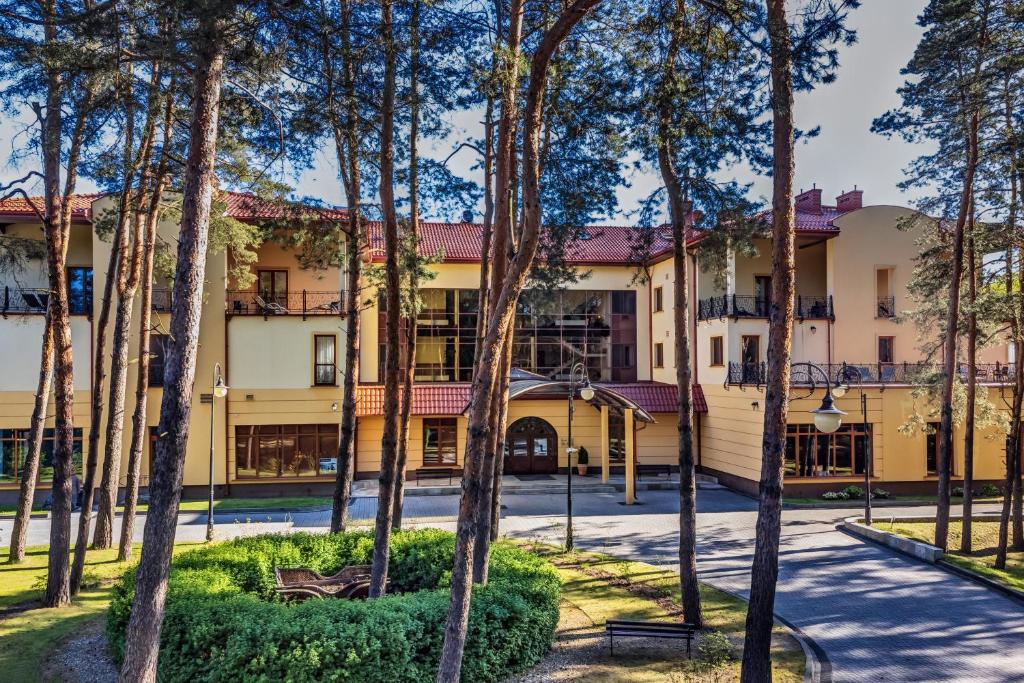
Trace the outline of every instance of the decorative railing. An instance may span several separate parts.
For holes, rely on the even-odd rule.
[[[734,294],[718,296],[698,301],[697,319],[701,321],[730,317],[735,318],[768,318],[771,302],[767,297]],[[797,295],[794,301],[794,314],[797,319],[835,319],[831,295],[825,296],[809,296]]]
[[[942,366],[934,363],[840,363],[836,364],[818,364],[828,375],[833,383],[856,384],[858,376],[864,384],[920,385],[942,375]],[[726,384],[763,386],[767,380],[767,363],[747,363],[729,362]],[[1015,369],[1014,364],[991,363],[975,365],[977,382],[985,384],[1005,384],[1013,381]],[[815,372],[813,376],[806,366],[792,368],[790,378],[791,384],[799,386],[822,385],[821,376]],[[961,381],[967,382],[969,367],[961,362],[958,366],[957,372]]]
[[[896,316],[895,305],[895,298],[891,296],[886,297],[878,297],[877,302],[877,307],[876,316],[879,318],[892,318]]]
[[[5,285],[0,293],[0,314],[5,316],[10,313],[19,314],[45,314],[50,294],[50,290],[46,288],[29,288],[11,287]],[[70,315],[91,315],[93,302],[91,292],[71,292],[68,299]]]
[[[238,315],[245,316],[261,316],[265,318],[282,315],[302,316],[304,320],[307,316],[328,315],[343,316],[345,312],[344,307],[345,294],[343,290],[331,291],[314,291],[302,290],[283,294],[272,295],[251,291],[228,291],[226,301],[226,314],[230,316]]]

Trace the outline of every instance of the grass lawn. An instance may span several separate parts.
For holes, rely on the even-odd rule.
[[[215,500],[214,505],[215,510],[225,512],[248,509],[273,510],[328,508],[332,505],[332,499],[327,497],[263,497],[259,498],[225,498]],[[180,511],[197,512],[206,511],[209,502],[205,500],[186,500],[181,502]],[[13,517],[15,513],[15,505],[0,505],[0,517]],[[139,512],[144,513],[149,507],[144,504],[138,507]],[[118,511],[123,511],[123,507],[118,507]]]
[[[945,556],[946,560],[1017,590],[1024,591],[1024,552],[1008,552],[1006,570],[997,570],[992,566],[995,560],[998,537],[998,522],[985,522],[973,521],[972,526],[972,545],[974,552],[968,556],[958,552],[962,537],[962,524],[958,521],[949,521],[949,551]],[[905,536],[930,544],[934,544],[934,523],[902,523],[890,524],[883,522],[875,525],[880,529]]]
[[[705,626],[723,633],[733,646],[733,659],[715,666],[701,661],[695,643],[692,660],[685,659],[685,645],[672,641],[652,649],[636,647],[638,638],[623,639],[621,650],[617,641],[614,659],[608,655],[607,638],[603,636],[603,624],[607,619],[672,620],[669,611],[678,608],[680,595],[678,574],[644,563],[624,561],[601,554],[579,552],[565,553],[556,547],[530,545],[534,551],[546,556],[557,566],[563,582],[563,604],[558,636],[559,641],[573,639],[583,627],[599,626],[600,648],[591,657],[581,675],[588,681],[604,683],[645,683],[649,681],[738,681],[747,606],[745,601],[702,584],[701,593]],[[785,629],[777,628],[773,638],[773,681],[797,683],[804,678],[805,656],[799,643]],[[632,583],[632,590],[620,584]],[[552,676],[552,680],[563,680],[562,676]]]
[[[109,603],[112,582],[130,567],[131,563],[116,562],[117,549],[88,552],[83,577],[83,589],[68,608],[56,609],[37,608],[10,614],[0,620],[0,679],[25,683],[41,681],[41,665],[56,643],[90,623],[101,620]],[[47,560],[47,549],[43,547],[32,547],[27,550],[25,561],[20,564],[13,565],[6,561],[0,563],[0,609],[41,599],[45,588]],[[194,544],[177,545],[175,551],[189,546]],[[138,549],[136,545],[135,556],[137,560]]]

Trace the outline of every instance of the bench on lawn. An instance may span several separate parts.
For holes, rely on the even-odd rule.
[[[691,657],[691,642],[697,630],[695,625],[687,623],[646,621],[612,620],[606,620],[606,631],[609,637],[610,649],[610,654],[614,656],[614,637],[629,637],[685,639],[687,647],[687,657]]]
[[[672,476],[672,469],[670,465],[664,464],[637,464],[637,479],[642,479],[644,475],[657,476],[663,474],[670,480]]]
[[[441,479],[447,479],[449,485],[452,485],[453,478],[457,477],[461,477],[462,471],[460,468],[423,467],[415,470],[414,474],[416,479],[417,487],[422,480]]]

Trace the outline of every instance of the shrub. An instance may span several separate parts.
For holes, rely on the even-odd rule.
[[[454,534],[435,530],[399,532],[392,536],[390,572],[392,595],[367,601],[323,600],[285,603],[274,597],[274,566],[307,566],[327,575],[346,565],[370,563],[373,539],[370,533],[264,535],[232,541],[183,553],[172,563],[158,665],[160,681],[249,680],[404,682],[433,680],[441,650],[449,599],[448,587],[455,546]],[[561,583],[549,563],[508,543],[493,544],[489,585],[474,589],[462,676],[464,681],[495,681],[534,665],[549,649],[558,617]],[[113,655],[121,661],[136,577],[131,571],[115,587],[106,625]]]
[[[727,637],[719,631],[708,631],[701,636],[698,646],[698,657],[701,661],[714,667],[720,666],[733,659],[733,654],[732,645]]]
[[[849,499],[862,499],[865,494],[864,489],[861,488],[855,485],[851,485],[842,490],[846,494]]]
[[[986,484],[980,489],[979,494],[982,497],[995,497],[1001,495],[1001,489],[997,486],[993,484]]]
[[[586,448],[581,446],[577,454],[577,463],[581,465],[587,465],[589,462],[589,454]]]
[[[952,497],[964,497],[964,487],[953,487],[951,493]]]
[[[889,499],[891,496],[890,492],[880,488],[876,488],[872,490],[872,497],[879,499]]]
[[[835,501],[836,500],[849,500],[849,495],[844,491],[830,491],[822,494],[822,498],[825,500]]]

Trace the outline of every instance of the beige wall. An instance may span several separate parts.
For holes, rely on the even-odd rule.
[[[339,291],[342,286],[342,271],[335,267],[320,271],[304,269],[299,266],[294,250],[285,247],[276,242],[264,242],[258,250],[258,261],[250,267],[254,274],[260,270],[286,270],[288,274],[288,292],[300,292],[304,289],[311,292],[322,291]],[[241,289],[257,291],[256,283],[244,288],[237,287],[233,281],[227,289]]]
[[[342,367],[344,348],[345,320],[339,316],[310,316],[304,321],[298,316],[270,316],[266,320],[261,316],[231,316],[228,321],[228,366],[230,374],[229,386],[235,389],[308,389],[314,385],[314,335],[323,334],[336,336],[335,357],[338,368]],[[336,382],[342,382],[339,374]]]

